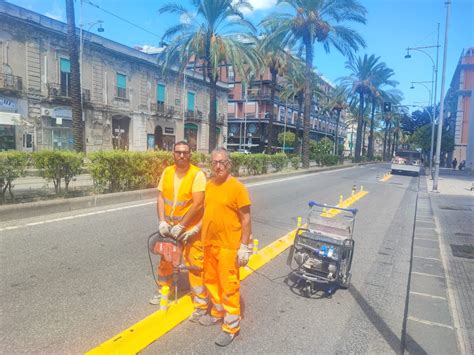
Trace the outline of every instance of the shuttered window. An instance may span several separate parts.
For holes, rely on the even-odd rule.
[[[165,101],[165,85],[161,84],[158,84],[157,87],[157,103],[163,104]]]
[[[195,93],[191,92],[188,92],[187,97],[187,107],[188,111],[193,112],[194,112],[195,108]]]

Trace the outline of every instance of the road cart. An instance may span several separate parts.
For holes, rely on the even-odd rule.
[[[323,204],[310,200],[309,205],[310,210],[308,214],[307,225],[297,229],[295,239],[288,256],[287,263],[292,270],[292,275],[297,277],[303,296],[310,297],[317,289],[316,284],[323,284],[336,285],[342,288],[349,288],[351,276],[351,268],[354,250],[353,231],[357,209],[345,208]]]

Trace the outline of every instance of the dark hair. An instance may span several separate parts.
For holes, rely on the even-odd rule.
[[[185,141],[178,141],[178,142],[174,144],[173,149],[174,151],[176,147],[176,146],[180,145],[184,145],[187,146],[189,151],[191,151],[190,145]]]

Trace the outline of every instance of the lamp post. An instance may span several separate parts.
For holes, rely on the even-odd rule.
[[[430,150],[429,165],[430,171],[430,175],[432,175],[432,163],[433,159],[434,141],[434,131],[435,123],[433,115],[431,114],[429,110],[424,109],[429,115],[431,123],[431,137]],[[411,82],[411,86],[410,89],[415,89],[414,84],[420,85],[422,86],[428,91],[429,95],[429,101],[431,105],[435,100],[434,100],[432,95],[432,91],[424,84],[427,83],[432,83],[433,85],[433,82],[426,81],[424,82]],[[433,104],[431,107],[433,108]]]
[[[440,23],[437,24],[437,44],[428,46],[420,47],[407,47],[407,53],[405,56],[406,60],[411,58],[410,50],[417,51],[422,53],[426,55],[431,61],[433,66],[430,97],[430,101],[431,109],[433,110],[432,115],[431,143],[430,156],[430,174],[432,174],[433,149],[434,139],[434,124],[436,120],[436,114],[437,112],[436,107],[437,93],[438,73],[438,69],[439,47],[440,49],[439,40],[439,36]],[[436,48],[436,63],[433,59],[424,49],[429,49],[431,48]],[[434,96],[432,94],[434,90]],[[417,82],[420,84],[422,82]]]
[[[438,179],[439,175],[440,155],[441,147],[442,131],[444,111],[444,99],[445,77],[447,57],[448,37],[449,20],[451,9],[451,1],[447,0],[446,5],[447,5],[446,20],[445,32],[444,47],[443,59],[442,78],[441,84],[440,103],[440,115],[438,125],[437,140],[435,160],[435,169],[433,181],[433,192],[438,192]]]

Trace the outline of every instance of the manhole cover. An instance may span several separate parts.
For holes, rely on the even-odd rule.
[[[454,233],[456,235],[454,236],[459,236],[470,237],[474,235],[471,233],[458,232]]]
[[[450,244],[452,251],[453,256],[458,257],[470,259],[474,259],[474,248],[473,246],[465,245],[460,245]]]
[[[471,209],[470,207],[462,206],[439,206],[439,209],[447,210],[464,211],[470,211]]]

